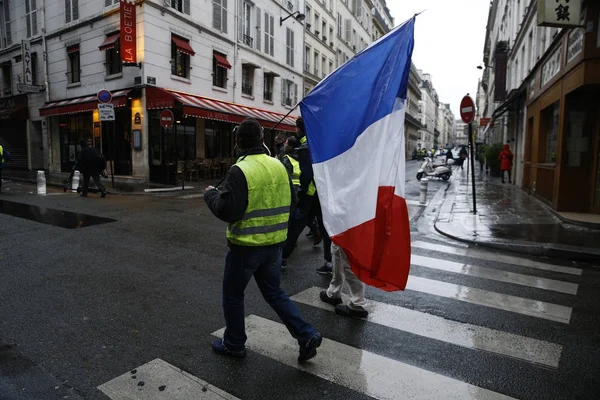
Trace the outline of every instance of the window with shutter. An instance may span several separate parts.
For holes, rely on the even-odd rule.
[[[257,8],[256,17],[256,21],[257,25],[256,28],[257,32],[256,37],[256,49],[260,51],[261,49],[261,34],[262,36],[261,29],[261,21],[262,13],[260,8]]]
[[[227,0],[213,0],[213,28],[218,30],[224,33],[227,33]]]
[[[345,37],[345,41],[349,43],[351,40],[351,34],[352,30],[351,25],[351,20],[349,19],[345,19],[345,34],[344,39]]]
[[[242,0],[237,0],[237,10],[238,14],[236,15],[238,40],[240,43],[243,39],[243,25],[244,5]]]
[[[79,8],[78,4],[79,0],[71,0],[72,6],[72,20],[74,21],[79,19]]]
[[[183,0],[183,13],[190,15],[191,11],[190,0]]]
[[[36,0],[25,0],[26,16],[25,14],[26,24],[26,28],[27,38],[38,35],[37,18],[37,7]]]
[[[337,33],[338,37],[342,37],[343,26],[342,17],[340,13],[338,13],[337,16]]]
[[[290,28],[286,28],[286,60],[287,64],[293,67],[294,65],[294,30],[293,32]]]
[[[71,13],[71,0],[65,0],[65,19],[66,23],[67,23],[71,22],[72,18]]]
[[[274,17],[265,12],[264,15],[264,25],[265,33],[264,37],[265,39],[264,48],[264,52],[272,56],[274,55]]]

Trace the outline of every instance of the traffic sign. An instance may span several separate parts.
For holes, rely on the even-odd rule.
[[[468,95],[463,97],[460,106],[460,113],[462,121],[467,124],[471,123],[473,121],[475,114],[475,105],[473,99]]]
[[[98,104],[99,117],[100,121],[114,121],[115,119],[114,105],[109,103],[109,104],[102,103]]]
[[[168,109],[166,109],[161,112],[160,117],[160,123],[164,128],[168,128],[172,126],[174,121],[174,116],[172,111]]]
[[[109,91],[105,89],[101,89],[97,94],[97,98],[100,103],[110,103],[112,100],[112,93]]]

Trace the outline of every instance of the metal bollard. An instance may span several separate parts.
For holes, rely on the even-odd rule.
[[[428,179],[424,178],[420,180],[420,203],[421,205],[425,205],[426,203],[427,193],[428,183]]]
[[[36,180],[37,184],[37,194],[40,195],[46,195],[46,180],[44,171],[38,171]]]
[[[80,173],[77,169],[74,173],[72,180],[72,191],[75,192],[76,192],[79,186],[80,178]]]

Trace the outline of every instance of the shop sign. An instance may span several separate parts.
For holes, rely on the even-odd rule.
[[[542,68],[541,79],[541,86],[544,87],[553,77],[557,75],[560,70],[561,59],[562,53],[562,46],[559,46],[545,63]]]
[[[569,27],[581,26],[581,0],[538,0],[538,26]]]
[[[115,119],[114,105],[110,103],[99,103],[98,106],[99,116],[99,120],[102,121],[114,121]]]
[[[583,49],[583,28],[575,29],[571,31],[568,38],[567,61],[568,64],[571,61],[581,53]]]
[[[137,63],[137,53],[136,42],[137,38],[136,31],[136,11],[135,0],[120,0],[120,50],[122,63]]]

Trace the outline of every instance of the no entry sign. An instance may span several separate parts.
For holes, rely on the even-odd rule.
[[[467,124],[471,123],[473,121],[475,114],[475,105],[473,99],[468,95],[463,97],[460,106],[460,113],[462,121]]]
[[[166,109],[161,112],[160,117],[160,123],[162,127],[167,128],[171,127],[173,124],[174,120],[174,116],[171,110],[167,109]]]

